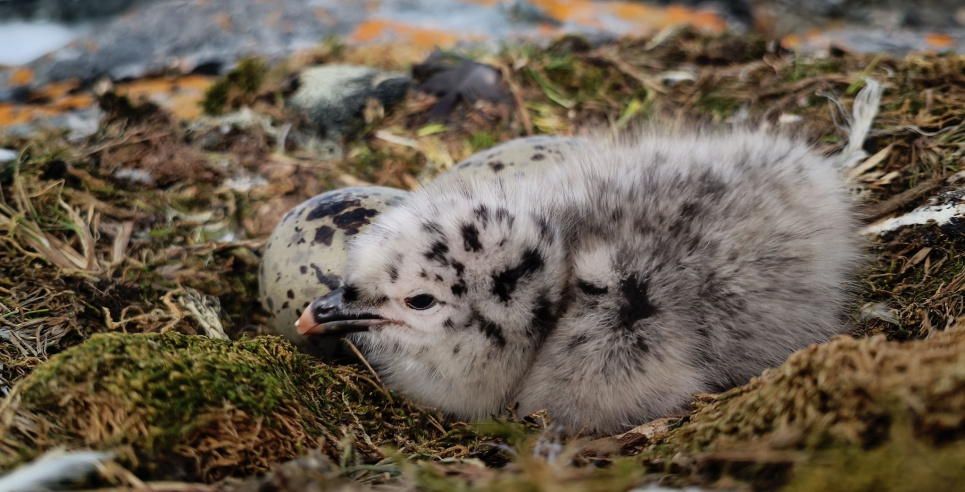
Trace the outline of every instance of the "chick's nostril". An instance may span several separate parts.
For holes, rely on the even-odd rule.
[[[314,306],[312,311],[314,315],[317,322],[323,322],[324,317],[330,314],[334,311],[334,307],[326,306],[319,303]]]
[[[313,301],[309,309],[317,323],[324,323],[326,319],[340,308],[342,303],[342,296],[344,288],[340,287]]]

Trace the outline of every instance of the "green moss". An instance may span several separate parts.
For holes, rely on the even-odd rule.
[[[357,150],[350,153],[351,157],[350,165],[354,173],[367,179],[371,180],[374,172],[384,165],[385,161],[393,156],[382,150],[374,150],[368,147],[356,147]]]
[[[490,148],[497,144],[497,139],[490,133],[485,131],[481,131],[472,134],[469,140],[471,148],[474,153]]]
[[[702,95],[697,102],[697,107],[699,111],[712,116],[716,121],[721,121],[733,115],[740,109],[741,103],[732,96],[725,95],[718,91],[709,91]]]
[[[604,90],[608,79],[608,73],[602,69],[588,64],[581,64],[581,75],[578,80],[581,95],[587,98],[601,90]]]
[[[965,448],[960,438],[965,434],[965,374],[962,370],[965,359],[965,333],[960,326],[919,341],[893,343],[880,336],[859,340],[844,336],[793,354],[782,366],[766,371],[746,385],[725,392],[690,415],[690,420],[664,438],[684,458],[702,459],[700,474],[713,481],[724,476],[770,490],[793,474],[792,482],[799,482],[798,490],[875,490],[877,481],[898,480],[892,490],[908,490],[923,471],[919,465],[933,461],[940,467],[961,462]],[[854,484],[824,488],[818,485],[850,473],[855,468]],[[962,472],[955,471],[950,478],[960,481]],[[925,483],[944,483],[945,476]],[[948,488],[925,487],[921,490],[944,490]]]
[[[258,270],[260,258],[249,248],[243,247],[236,247],[217,255],[219,261],[223,262],[227,271],[222,276],[228,287],[228,292],[219,296],[223,310],[234,322],[234,326],[248,326],[255,323],[254,315],[263,313],[258,295]]]
[[[267,71],[267,66],[262,60],[255,58],[247,58],[241,60],[236,68],[230,71],[222,78],[209,87],[201,104],[205,113],[215,115],[239,107],[243,104],[250,104],[253,100],[264,81]]]
[[[881,446],[870,450],[852,446],[828,450],[818,453],[794,468],[789,481],[782,490],[787,492],[833,490],[845,492],[858,491],[958,490],[965,481],[965,443],[960,441],[942,446],[925,445],[915,439],[910,429],[903,428],[893,431],[891,439]]]
[[[790,82],[823,75],[841,73],[842,69],[842,62],[835,58],[797,57],[794,62],[792,70],[787,73],[786,80]]]
[[[533,492],[543,490],[550,490],[562,492],[604,492],[627,491],[639,486],[645,475],[645,470],[641,468],[638,460],[631,458],[618,458],[603,468],[591,467],[581,468],[563,465],[565,459],[548,460],[531,456],[520,456],[512,466],[498,473],[461,473],[459,469],[452,470],[442,467],[422,467],[409,471],[420,490],[442,492],[469,491],[518,492]],[[525,452],[532,453],[530,448]]]
[[[545,75],[545,83],[539,78],[534,79],[547,91],[547,95],[552,96],[554,89],[562,97],[572,99],[580,103],[594,103],[599,105],[598,99],[611,93],[618,94],[623,90],[623,83],[613,82],[614,87],[609,86],[611,81],[622,80],[622,75],[608,71],[575,58],[570,54],[564,54],[560,56],[550,57],[543,68]]]
[[[151,429],[145,437],[148,447],[168,447],[182,434],[197,425],[199,416],[204,413],[218,411],[226,406],[250,412],[253,417],[264,417],[268,426],[279,424],[271,415],[280,406],[294,400],[316,410],[325,402],[319,393],[319,386],[334,382],[332,374],[323,370],[307,357],[295,353],[287,343],[273,336],[235,342],[222,341],[203,337],[168,333],[146,335],[101,334],[95,336],[85,343],[67,351],[44,364],[24,383],[22,404],[36,410],[56,408],[60,399],[82,385],[89,394],[109,395],[117,399],[127,412],[140,414]],[[117,442],[131,442],[132,436],[121,434],[114,436]],[[303,422],[314,434],[322,431],[316,423]]]
[[[317,447],[337,461],[344,454],[350,441],[349,464],[371,463],[385,457],[380,448],[387,445],[407,452],[417,449],[428,458],[455,445],[474,447],[477,437],[467,426],[439,429],[440,415],[411,406],[401,395],[390,395],[364,375],[348,368],[321,365],[308,356],[297,353],[289,343],[277,337],[261,337],[234,342],[172,333],[140,335],[101,334],[50,359],[24,380],[19,411],[43,416],[61,430],[46,437],[51,443],[70,447],[80,444],[105,450],[130,445],[141,459],[138,473],[148,476],[170,476],[170,468],[185,467],[191,477],[212,481],[229,474],[249,474],[265,470],[266,466]],[[39,445],[32,454],[43,452]]]
[[[551,82],[538,70],[532,68],[528,68],[525,73],[539,86],[546,98],[560,106],[569,109],[576,107],[576,102],[571,99],[565,92],[565,91]]]

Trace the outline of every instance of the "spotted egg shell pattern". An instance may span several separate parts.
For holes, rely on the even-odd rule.
[[[517,178],[535,172],[542,172],[546,164],[553,162],[564,155],[567,149],[581,145],[581,140],[574,138],[550,136],[536,136],[509,141],[473,155],[452,167],[446,174],[460,173],[464,179],[489,179],[494,177],[511,178]]]
[[[341,285],[347,253],[346,240],[364,230],[378,214],[400,202],[409,193],[388,187],[369,186],[338,189],[318,195],[298,205],[285,215],[273,232],[266,244],[259,271],[259,296],[263,306],[271,314],[271,323],[275,333],[280,334],[307,351],[329,353],[333,341],[299,335],[295,330],[294,323],[304,309],[316,298]]]
[[[364,230],[379,213],[400,202],[408,192],[389,188],[372,186],[338,189],[315,196],[292,209],[274,230],[265,248],[259,272],[259,294],[263,306],[270,313],[272,329],[304,350],[321,355],[331,354],[338,340],[319,336],[306,337],[295,332],[294,322],[310,302],[341,285],[347,253],[346,240]],[[564,154],[566,149],[580,144],[580,140],[566,137],[538,136],[509,141],[473,155],[451,168],[446,175],[457,174],[462,179],[471,180],[500,178],[511,179],[542,170]]]

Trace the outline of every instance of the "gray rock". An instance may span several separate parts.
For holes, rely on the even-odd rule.
[[[369,98],[376,98],[386,107],[401,100],[405,95],[411,82],[410,74],[398,72],[383,72],[369,67],[346,65],[326,65],[306,68],[300,76],[299,87],[290,99],[291,105],[310,120],[322,128],[339,132],[344,131],[361,112]]]
[[[135,5],[157,0],[4,0],[0,0],[0,19],[45,19],[70,22],[75,22],[106,17],[120,13]]]
[[[633,24],[601,8],[594,28],[570,18],[557,18],[531,0],[516,0],[488,5],[467,0],[372,0],[360,9],[357,3],[338,0],[93,0],[0,0],[0,31],[13,16],[64,19],[99,17],[134,5],[128,14],[98,22],[92,33],[26,66],[35,74],[27,89],[74,77],[87,82],[103,77],[130,78],[166,72],[183,73],[202,68],[207,74],[228,68],[240,57],[254,55],[276,60],[332,36],[351,36],[364,21],[383,21],[463,35],[475,40],[468,44],[496,50],[501,42],[526,39],[548,42],[550,38],[540,31],[546,23],[558,26],[562,32],[581,34],[596,40],[635,33]],[[914,29],[919,33],[965,27],[965,9],[959,0],[870,0],[823,0],[812,2],[785,0],[650,0],[658,4],[676,3],[716,11],[725,17],[733,29],[752,24],[751,3],[771,12],[789,30],[826,26],[830,18],[849,22],[845,30],[866,26]],[[859,50],[904,52],[935,48],[901,39],[892,42],[852,43]],[[0,101],[11,101],[17,96],[13,68],[0,67]],[[371,41],[388,42],[407,36],[387,30]],[[961,42],[951,50],[962,50]]]
[[[827,30],[823,34],[824,39],[831,44],[847,51],[858,53],[870,53],[885,52],[900,56],[904,56],[914,52],[927,52],[931,51],[957,53],[965,52],[965,28],[945,29],[943,33],[949,41],[948,46],[940,47],[929,44],[923,31],[910,29],[883,29],[871,27],[850,26],[846,28]],[[821,41],[813,43],[807,40],[801,45],[805,51],[816,51],[821,49]]]
[[[760,3],[771,4],[780,16],[793,22],[802,21],[818,25],[827,24],[829,20],[840,19],[854,24],[848,27],[904,28],[943,29],[965,26],[961,18],[963,9],[962,0],[815,0],[804,2],[793,0],[771,0]]]
[[[270,59],[278,59],[298,49],[311,47],[327,37],[347,34],[368,14],[352,3],[333,0],[288,0],[277,2],[266,2],[258,0],[169,0],[141,6],[130,14],[111,21],[85,39],[26,65],[34,74],[30,88],[41,86],[53,81],[75,78],[87,81],[108,77],[115,79],[134,78],[167,71],[186,72],[208,67],[206,71],[218,71],[229,67],[242,56],[260,56]],[[11,77],[15,70],[0,68],[0,88],[14,87]]]

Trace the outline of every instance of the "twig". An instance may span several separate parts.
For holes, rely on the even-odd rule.
[[[387,397],[390,404],[394,404],[394,400],[391,395],[388,389],[377,373],[372,367],[358,348],[348,339],[344,339],[348,346],[353,352],[363,363],[379,384],[380,388]]]
[[[637,81],[648,90],[663,94],[667,91],[652,77],[647,76],[625,61],[610,47],[597,50],[592,57],[611,64],[621,72]]]
[[[499,68],[503,78],[506,82],[513,97],[518,114],[525,131],[528,136],[534,135],[535,131],[533,125],[532,120],[526,107],[524,98],[521,90],[512,75],[512,72],[508,66],[502,63],[495,65]]]
[[[906,207],[922,196],[926,195],[939,188],[945,183],[945,177],[936,177],[923,182],[910,189],[896,195],[884,201],[865,207],[861,212],[862,219],[869,223]]]

